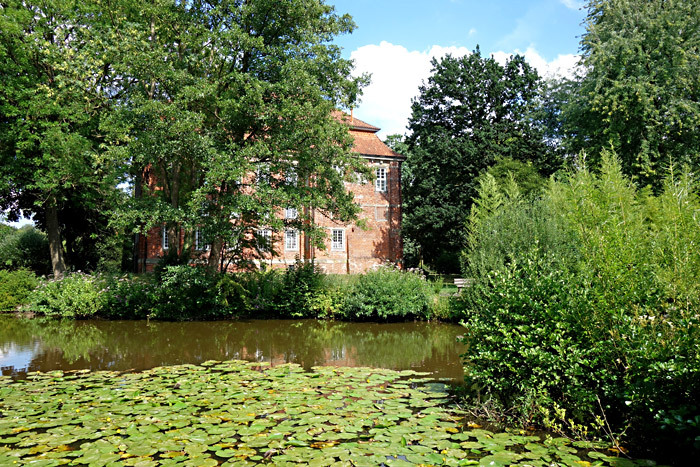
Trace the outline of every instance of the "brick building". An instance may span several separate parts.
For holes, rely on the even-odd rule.
[[[342,224],[316,212],[309,213],[314,224],[328,230],[325,249],[316,248],[301,232],[292,229],[281,231],[259,230],[258,234],[268,237],[276,254],[267,253],[256,263],[275,268],[283,268],[294,264],[297,259],[314,262],[323,272],[339,274],[364,272],[388,262],[401,266],[403,253],[400,231],[402,214],[401,164],[406,158],[396,153],[383,143],[376,134],[381,129],[339,111],[335,116],[347,124],[354,141],[353,150],[372,168],[377,180],[373,182],[345,182],[346,189],[354,194],[355,201],[361,208],[360,218],[364,223],[363,229],[355,224]],[[173,242],[162,229],[156,228],[140,238],[138,265],[138,271],[150,270],[167,251]],[[283,212],[286,217],[296,216],[295,211]],[[179,238],[181,246],[184,238]]]

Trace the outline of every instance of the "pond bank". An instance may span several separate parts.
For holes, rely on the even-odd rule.
[[[365,368],[317,367],[308,372],[296,364],[271,365],[263,363],[232,361],[155,368],[138,373],[97,372],[73,372],[31,373],[26,380],[12,381],[10,377],[0,377],[0,407],[5,417],[0,421],[0,465],[59,465],[66,462],[81,465],[148,466],[166,465],[223,466],[264,464],[285,465],[529,465],[533,466],[570,465],[630,466],[655,464],[650,461],[633,461],[611,457],[604,451],[582,451],[591,445],[558,438],[543,440],[527,433],[493,433],[472,425],[449,398],[444,384],[429,383],[430,378],[415,372]]]

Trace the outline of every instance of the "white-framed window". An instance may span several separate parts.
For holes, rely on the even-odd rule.
[[[195,250],[208,250],[210,249],[210,245],[205,242],[204,239],[203,235],[200,229],[198,227],[195,232]]]
[[[298,231],[294,229],[287,229],[285,232],[285,250],[295,250],[295,251],[299,249]]]
[[[376,173],[375,186],[375,192],[387,192],[387,171],[385,167],[378,167],[375,172]]]
[[[163,225],[161,230],[162,232],[162,249],[165,250],[169,249],[169,237],[168,230],[166,225]]]
[[[331,251],[345,251],[345,229],[337,229],[333,228],[335,229],[331,229]]]
[[[272,233],[270,229],[259,229],[256,234],[261,238],[261,242],[260,251],[270,251],[272,243]]]
[[[285,180],[287,184],[292,185],[296,185],[298,181],[298,176],[295,169],[293,168],[289,168],[286,173],[285,176]]]
[[[296,208],[292,207],[287,207],[285,210],[285,219],[296,219],[298,216],[298,211]]]
[[[264,184],[269,183],[271,178],[270,171],[270,163],[261,163],[256,170],[256,177],[258,181],[258,184]]]

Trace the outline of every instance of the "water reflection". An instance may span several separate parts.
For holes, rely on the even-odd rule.
[[[289,362],[299,363],[307,368],[317,365],[366,366],[431,372],[436,377],[461,382],[463,369],[458,355],[465,349],[455,339],[464,331],[459,326],[433,323],[394,323],[390,324],[323,322],[311,320],[264,320],[173,323],[138,321],[63,321],[0,316],[0,364],[3,374],[21,378],[29,371],[48,371],[57,369],[140,370],[158,366],[202,362],[208,360],[240,359],[278,364]]]

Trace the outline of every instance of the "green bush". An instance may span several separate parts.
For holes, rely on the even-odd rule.
[[[298,260],[294,266],[286,269],[283,276],[281,289],[276,301],[276,306],[282,315],[287,315],[296,318],[316,316],[312,308],[312,304],[317,296],[321,291],[322,281],[322,275],[316,266],[312,263],[305,263]]]
[[[466,327],[469,350],[465,357],[468,377],[506,409],[514,409],[526,421],[538,420],[564,430],[598,428],[604,417],[615,433],[626,433],[630,440],[661,439],[665,432],[667,445],[684,440],[685,449],[700,441],[700,395],[700,259],[696,248],[700,243],[698,187],[689,175],[669,174],[663,193],[657,196],[647,190],[639,190],[621,173],[619,163],[613,156],[605,154],[599,175],[583,168],[550,185],[539,200],[523,200],[512,185],[504,190],[485,178],[470,221],[469,249],[463,254],[463,273],[472,277],[475,284],[464,291],[459,303]]]
[[[104,291],[104,303],[100,314],[105,317],[116,319],[145,319],[150,317],[156,296],[156,289],[158,286],[152,275],[136,276],[130,275],[116,276],[112,275],[105,278],[106,285]]]
[[[30,271],[24,270],[10,271],[0,270],[0,312],[13,311],[18,307],[25,304],[30,294],[37,286],[39,282],[35,275]]]
[[[205,268],[186,266],[166,266],[160,273],[158,282],[153,293],[149,317],[154,319],[177,320],[223,318],[234,314],[222,306],[217,285],[218,276],[214,274],[208,274]]]
[[[41,283],[30,295],[26,306],[29,310],[49,316],[65,318],[84,318],[96,316],[103,307],[104,300],[103,289],[103,283],[96,277],[81,273],[67,274],[64,278],[57,280],[48,280]]]
[[[237,275],[241,285],[246,291],[247,301],[249,305],[249,315],[256,317],[268,316],[297,318],[306,317],[317,317],[316,311],[324,308],[322,295],[326,295],[324,289],[323,276],[314,264],[297,261],[294,265],[283,271],[279,270],[268,270],[260,272],[250,272]]]
[[[14,270],[23,269],[28,269],[39,275],[45,275],[49,274],[51,268],[48,241],[46,235],[38,230],[31,226],[25,226],[21,228],[7,232],[0,239],[0,269]]]
[[[469,311],[464,319],[470,351],[464,355],[467,379],[496,397],[500,406],[525,421],[546,419],[540,411],[562,407],[567,410],[567,419],[574,419],[580,424],[593,422],[598,411],[598,396],[602,397],[604,404],[609,405],[606,395],[620,376],[606,366],[619,355],[612,354],[605,342],[597,342],[590,314],[589,288],[554,257],[535,248],[514,259],[503,269],[494,271],[476,281],[465,297]]]
[[[359,276],[356,283],[345,299],[343,306],[343,315],[349,319],[368,320],[382,320],[428,319],[433,294],[431,286],[422,275],[409,272],[404,272],[388,267],[384,267]]]

